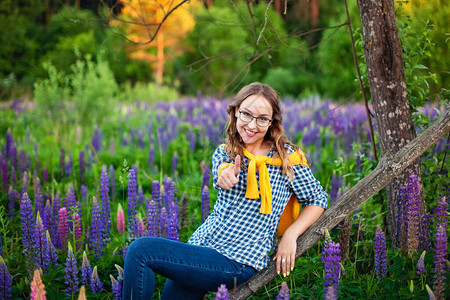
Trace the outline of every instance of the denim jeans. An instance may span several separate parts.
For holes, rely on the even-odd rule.
[[[221,284],[226,284],[229,290],[249,280],[256,272],[254,268],[239,263],[222,255],[214,249],[189,244],[156,237],[141,237],[131,243],[126,253],[124,269],[123,294],[123,299],[151,299],[155,288],[155,272],[168,279],[162,293],[161,299],[202,299],[208,291],[216,291]]]

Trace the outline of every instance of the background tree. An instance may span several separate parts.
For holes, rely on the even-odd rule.
[[[416,137],[414,125],[412,120],[406,87],[404,65],[401,46],[396,23],[394,1],[390,0],[364,1],[358,0],[360,10],[365,56],[373,108],[374,109],[381,149],[383,153],[395,153],[401,148]],[[418,158],[408,169],[390,183],[386,188],[388,221],[391,240],[394,246],[400,247],[399,234],[397,224],[399,189],[408,184],[409,175],[413,173],[418,177],[419,189],[419,217],[423,216],[425,209],[422,180],[421,162]],[[418,240],[419,232],[416,232],[414,238]]]
[[[142,60],[146,61],[152,65],[155,72],[156,83],[159,87],[162,83],[164,71],[164,67],[168,59],[172,59],[183,51],[183,44],[180,42],[187,33],[191,31],[195,23],[191,10],[194,7],[201,5],[198,1],[190,1],[190,5],[182,5],[186,1],[144,1],[133,0],[129,1],[121,1],[122,8],[120,20],[116,18],[112,23],[117,26],[124,26],[126,34],[128,40],[132,42],[128,47],[128,51],[131,58]]]

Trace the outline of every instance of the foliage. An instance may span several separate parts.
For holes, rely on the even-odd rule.
[[[101,123],[114,97],[118,91],[118,87],[113,75],[109,68],[108,64],[99,56],[97,62],[93,62],[90,56],[86,56],[85,60],[80,59],[74,64],[71,67],[73,73],[69,74],[65,74],[57,71],[53,65],[45,65],[49,73],[49,78],[40,81],[35,84],[35,100],[42,116],[48,117],[48,120],[54,120],[66,123],[75,121],[79,123],[86,123],[90,124]],[[68,120],[63,120],[69,116],[60,113],[63,107],[61,100],[71,103],[76,113]]]

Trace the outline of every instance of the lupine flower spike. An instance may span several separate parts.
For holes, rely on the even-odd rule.
[[[91,278],[91,285],[92,293],[100,293],[103,291],[103,287],[101,282],[98,276],[97,270],[97,266],[95,266],[92,273]]]
[[[128,176],[128,228],[130,236],[130,239],[133,240],[136,238],[137,224],[137,205],[136,207],[137,196],[136,192],[137,188],[137,181],[135,171],[132,167],[129,171]]]
[[[48,248],[49,262],[50,263],[54,266],[58,265],[57,260],[58,258],[55,247],[54,246],[50,237],[49,231],[47,229],[46,233],[47,245]]]
[[[282,282],[280,291],[279,292],[276,298],[276,300],[289,300],[290,294],[289,289],[286,282]]]
[[[221,284],[218,288],[218,289],[215,296],[215,300],[227,300],[229,299],[228,290],[225,284]]]
[[[433,286],[434,294],[437,299],[444,299],[445,282],[446,280],[445,275],[447,269],[446,264],[446,259],[445,259],[447,252],[447,236],[445,228],[441,225],[439,225],[436,235],[435,242],[435,254],[434,256],[435,260],[433,261],[435,266],[433,271],[434,273],[434,281]]]
[[[424,275],[426,272],[424,261],[424,256],[425,258],[426,251],[423,251],[416,265],[416,274],[420,275]]]
[[[433,292],[429,286],[428,285],[427,283],[426,285],[426,289],[429,296],[429,300],[437,300]]]
[[[36,233],[35,222],[32,209],[31,202],[29,198],[27,193],[24,193],[22,199],[20,206],[21,224],[22,233],[23,251],[27,264],[28,270],[31,276],[34,269],[38,268],[37,254],[36,243]]]
[[[11,276],[4,261],[2,257],[0,255],[0,299],[10,299],[11,297],[11,289],[12,281]]]
[[[81,281],[84,286],[90,286],[91,284],[91,279],[92,269],[91,267],[85,251],[83,253],[83,257],[81,271]]]
[[[117,227],[118,233],[124,233],[125,231],[125,225],[124,212],[122,207],[120,203],[119,202],[117,213]]]
[[[30,300],[46,300],[46,295],[45,286],[42,281],[41,279],[41,275],[38,269],[37,268],[34,272],[33,279],[31,283],[31,289]]]
[[[374,251],[375,255],[375,265],[377,277],[379,280],[383,280],[385,277],[387,269],[386,252],[385,234],[384,233],[382,229],[378,225],[375,235],[375,247]]]
[[[86,296],[85,286],[82,286],[80,289],[79,295],[77,300],[85,300],[87,299]]]
[[[67,247],[69,230],[68,223],[67,218],[68,220],[67,209],[64,207],[59,210],[59,223],[58,227],[60,244],[62,250],[66,252]]]
[[[209,190],[207,186],[205,185],[202,190],[201,196],[202,212],[202,222],[205,221],[209,214],[210,209],[209,198]]]
[[[72,244],[68,243],[68,253],[65,265],[65,281],[66,287],[64,291],[66,296],[71,297],[77,293],[79,289],[78,286],[78,272],[76,260],[74,256],[73,250],[71,245]]]
[[[324,279],[324,293],[326,294],[328,290],[329,286],[333,286],[336,297],[337,295],[339,286],[340,276],[340,262],[341,258],[340,253],[340,247],[339,243],[334,243],[333,241],[329,241],[326,246],[322,255],[324,256],[323,258],[325,270]]]
[[[92,247],[95,250],[94,254],[96,258],[99,258],[104,255],[103,250],[103,237],[102,232],[103,226],[102,221],[102,217],[99,205],[96,198],[94,197],[93,196],[92,212],[91,229],[90,227],[91,232],[90,239]]]

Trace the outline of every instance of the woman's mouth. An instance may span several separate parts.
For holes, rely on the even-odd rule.
[[[245,129],[244,130],[247,135],[247,136],[252,137],[253,137],[257,134],[255,132]]]

